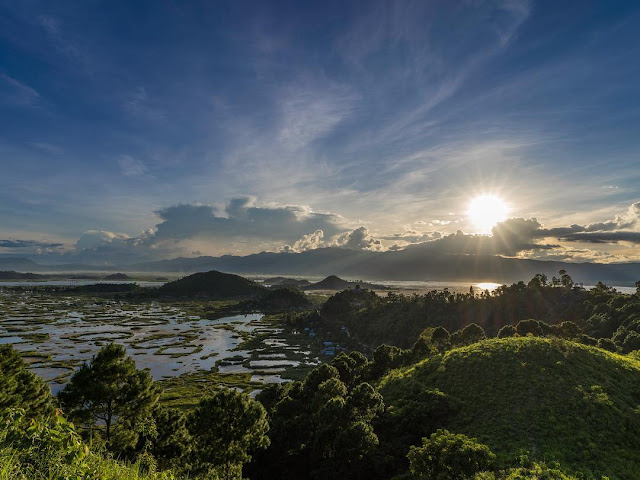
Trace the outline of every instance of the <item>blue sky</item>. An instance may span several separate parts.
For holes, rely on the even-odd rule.
[[[302,2],[167,2],[45,2],[0,0],[0,253],[105,262],[187,255],[237,253],[355,244],[368,249],[400,248],[415,241],[435,241],[458,230],[475,233],[465,209],[474,196],[491,192],[507,202],[512,217],[536,218],[542,230],[581,225],[583,233],[597,234],[590,224],[610,222],[610,231],[626,232],[624,240],[554,237],[555,249],[526,250],[521,256],[628,261],[640,258],[639,240],[626,234],[640,231],[640,135],[640,4],[633,1],[542,2],[519,0],[492,1]]]

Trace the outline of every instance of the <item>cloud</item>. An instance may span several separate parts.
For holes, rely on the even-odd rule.
[[[87,54],[81,46],[79,40],[72,40],[70,34],[62,29],[62,22],[57,18],[47,15],[42,15],[38,17],[38,23],[45,31],[57,53],[66,57],[81,66],[86,67],[88,62],[88,58]]]
[[[498,255],[511,257],[581,261],[592,260],[605,262],[633,260],[619,251],[606,253],[601,247],[583,248],[580,243],[615,245],[619,243],[640,244],[640,202],[633,203],[624,213],[610,220],[586,225],[573,224],[566,227],[545,228],[537,219],[511,218],[494,226],[491,235],[466,234],[461,231],[446,235],[439,232],[424,232],[408,229],[400,233],[375,236],[364,225],[354,228],[354,224],[338,214],[314,212],[310,207],[301,205],[259,205],[253,196],[232,197],[224,207],[196,204],[179,204],[156,211],[161,222],[137,236],[101,230],[88,230],[77,240],[74,250],[54,252],[61,261],[100,264],[126,264],[179,256],[201,254],[217,255],[228,253],[243,255],[262,250],[295,253],[329,247],[361,251],[390,251],[405,250],[425,256],[434,256],[450,254],[477,255]],[[58,249],[62,244],[10,239],[0,241],[0,248],[23,249]]]
[[[35,107],[39,102],[41,97],[38,91],[24,83],[4,73],[0,73],[0,103],[2,104],[23,107]]]
[[[108,246],[125,245],[131,240],[131,236],[121,233],[117,233],[100,230],[90,230],[83,233],[83,235],[76,241],[76,249],[83,250],[94,249],[103,246]]]
[[[362,250],[381,251],[386,250],[379,238],[374,238],[365,226],[361,226],[353,230],[332,237],[326,235],[321,229],[314,232],[303,236],[292,245],[285,245],[281,251],[289,253],[298,253],[319,248],[332,247],[337,247],[352,250]]]
[[[324,239],[324,232],[321,230],[317,230],[310,234],[305,235],[300,239],[296,241],[293,245],[285,245],[282,250],[283,252],[290,253],[298,253],[323,247],[325,246]]]
[[[16,240],[12,239],[0,239],[0,248],[15,249],[32,249],[36,248],[45,249],[53,249],[62,247],[64,245],[61,243],[55,243],[38,241],[30,240],[24,240],[20,239]]]
[[[43,152],[50,154],[54,154],[56,155],[64,153],[64,149],[58,145],[52,143],[46,142],[30,142],[29,145]]]
[[[344,248],[354,250],[367,250],[378,251],[385,250],[380,240],[371,236],[367,228],[362,226],[350,232],[344,234],[340,236],[334,241],[334,245]]]
[[[259,239],[265,241],[283,241],[289,243],[295,242],[309,232],[321,230],[329,237],[345,231],[348,227],[346,219],[337,214],[313,212],[310,207],[298,205],[280,206],[257,206],[255,198],[246,196],[231,198],[221,215],[213,207],[206,205],[181,204],[157,211],[156,213],[163,221],[156,226],[155,238],[159,240],[204,237],[214,240],[227,240],[237,238]]]
[[[568,242],[603,243],[615,243],[624,242],[640,244],[640,201],[632,204],[623,215],[616,215],[614,219],[602,222],[585,225],[579,225],[575,224],[568,227],[564,227],[548,229],[543,229],[539,232],[539,236],[555,237]]]
[[[166,113],[153,105],[149,97],[145,87],[138,87],[124,103],[123,107],[125,111],[137,117],[153,121],[162,120],[166,118]]]
[[[257,206],[255,197],[233,197],[221,211],[211,205],[179,204],[155,212],[161,220],[153,229],[149,229],[139,236],[133,236],[101,230],[91,230],[84,233],[76,243],[75,251],[65,256],[67,260],[77,260],[104,263],[130,263],[191,254],[195,251],[218,254],[231,252],[241,254],[254,253],[256,248],[279,251],[285,243],[284,251],[299,252],[324,245],[324,236],[334,237],[348,230],[349,225],[345,218],[335,214],[314,212],[309,206],[293,205],[281,206],[275,205]]]
[[[139,160],[132,157],[128,155],[121,155],[118,159],[118,163],[120,167],[121,171],[125,176],[132,177],[140,177],[144,175],[148,170],[145,164]]]
[[[421,243],[437,239],[442,237],[442,234],[439,232],[421,232],[413,230],[407,230],[403,232],[385,236],[377,237],[382,240],[396,241],[404,242],[405,246],[412,243]]]
[[[461,231],[436,239],[428,239],[421,243],[416,243],[406,248],[419,248],[426,254],[463,254],[524,256],[529,258],[570,259],[574,253],[575,259],[610,260],[614,258],[622,259],[607,252],[596,251],[589,249],[573,249],[560,243],[616,244],[623,242],[640,245],[640,201],[630,206],[626,212],[608,221],[584,225],[573,224],[567,227],[544,228],[537,219],[511,218],[494,226],[491,235],[475,235],[465,234]],[[419,239],[406,236],[397,235],[383,238],[410,241]],[[403,244],[399,243],[393,246],[396,251]],[[545,239],[555,239],[554,243],[546,243]]]

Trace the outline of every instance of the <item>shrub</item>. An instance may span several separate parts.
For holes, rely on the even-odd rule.
[[[438,430],[427,439],[423,438],[422,446],[412,446],[408,454],[411,472],[419,478],[426,480],[457,480],[471,478],[477,473],[491,469],[496,457],[486,445],[479,443],[474,439],[461,434],[455,434],[445,430]]]

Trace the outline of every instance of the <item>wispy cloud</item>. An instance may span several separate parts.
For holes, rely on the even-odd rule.
[[[72,39],[70,34],[64,30],[62,22],[60,19],[50,15],[39,15],[38,22],[48,36],[54,48],[59,54],[64,56],[71,61],[84,68],[88,67],[89,57],[85,49],[81,45],[79,40]]]
[[[0,103],[7,105],[12,105],[26,107],[34,107],[39,104],[41,97],[40,93],[28,85],[4,73],[0,73]]]
[[[140,177],[146,174],[148,170],[147,166],[141,161],[131,156],[127,155],[121,155],[118,159],[118,163],[122,173],[128,177]]]
[[[146,120],[155,121],[164,120],[166,117],[166,113],[154,105],[149,97],[146,88],[141,86],[136,88],[134,91],[124,103],[123,107],[126,112],[135,116]]]

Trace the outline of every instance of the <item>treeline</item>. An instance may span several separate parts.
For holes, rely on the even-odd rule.
[[[589,291],[575,284],[566,271],[561,271],[560,276],[549,281],[544,275],[538,274],[527,283],[522,282],[500,287],[491,292],[452,293],[448,291],[432,291],[422,295],[405,295],[390,293],[386,296],[379,296],[372,292],[347,290],[336,294],[327,301],[319,312],[304,315],[290,316],[290,321],[299,325],[312,324],[330,336],[354,343],[366,351],[385,344],[408,348],[415,342],[426,328],[442,327],[453,333],[471,324],[481,326],[487,336],[494,337],[504,326],[514,326],[522,320],[533,319],[554,325],[569,321],[578,325],[582,334],[595,339],[609,339],[615,344],[615,348],[624,353],[640,348],[640,282],[636,283],[639,292],[634,295],[625,295],[601,283]]]

